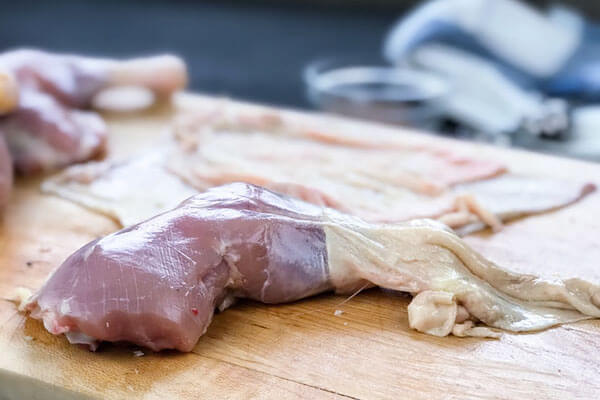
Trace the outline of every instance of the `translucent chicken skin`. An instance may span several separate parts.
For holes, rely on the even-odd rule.
[[[334,124],[326,128],[289,114],[266,110],[245,112],[221,103],[213,107],[182,114],[173,126],[173,134],[179,146],[166,164],[170,171],[199,190],[235,181],[248,182],[319,205],[333,208],[372,222],[399,222],[417,218],[437,219],[462,232],[472,232],[489,226],[495,231],[500,230],[505,220],[555,209],[575,202],[595,189],[594,184],[515,176],[498,160],[480,158],[444,148],[443,143],[432,143],[403,136],[400,132],[378,132],[368,127],[344,127],[338,130]],[[70,189],[63,185],[53,191],[65,194]]]
[[[52,54],[34,50],[17,50],[0,54],[0,116],[0,130],[3,131],[17,171],[26,174],[63,167],[70,164],[91,159],[103,152],[106,144],[107,128],[99,115],[89,109],[95,96],[104,89],[116,86],[138,86],[152,91],[158,96],[167,96],[185,85],[187,76],[184,63],[174,56],[161,56],[121,61],[66,55]]]
[[[248,184],[236,183],[215,188],[189,199],[173,210],[88,244],[69,257],[25,306],[33,318],[42,319],[47,330],[54,334],[66,334],[71,343],[88,343],[93,350],[100,341],[127,341],[156,350],[172,348],[189,352],[210,324],[215,308],[225,309],[237,298],[248,298],[267,303],[285,303],[330,290],[346,294],[366,285],[408,292],[415,296],[409,307],[409,322],[412,328],[434,335],[498,336],[490,327],[516,331],[530,331],[591,317],[600,317],[600,287],[578,279],[550,282],[531,276],[513,274],[496,266],[475,253],[444,225],[426,219],[395,225],[373,224]],[[474,326],[480,322],[488,326]]]
[[[439,144],[426,143],[402,136],[400,132],[383,132],[375,138],[371,138],[372,132],[361,129],[358,135],[352,130],[331,128],[333,133],[317,133],[301,117],[273,111],[244,112],[218,103],[199,112],[184,113],[172,127],[174,142],[163,142],[148,154],[134,157],[126,161],[107,161],[74,166],[43,182],[42,191],[60,196],[118,220],[125,227],[173,208],[196,191],[203,191],[215,186],[240,181],[255,184],[324,207],[330,207],[372,222],[396,223],[418,218],[437,219],[463,235],[489,227],[496,231],[502,228],[503,222],[516,218],[551,211],[578,201],[595,190],[595,184],[589,183],[511,174],[499,161],[479,159],[442,149]]]

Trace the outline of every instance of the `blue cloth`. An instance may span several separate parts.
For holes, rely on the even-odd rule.
[[[574,97],[582,100],[595,101],[600,100],[600,26],[588,22],[584,28],[583,37],[579,47],[561,70],[556,75],[549,79],[541,85],[541,89],[546,93],[557,96]]]
[[[549,78],[542,78],[531,74],[517,67],[509,60],[503,58],[478,38],[476,34],[465,30],[450,18],[445,18],[444,9],[440,7],[440,13],[432,12],[432,2],[427,2],[397,23],[406,24],[421,21],[411,37],[403,43],[395,43],[396,47],[393,52],[396,57],[405,56],[418,47],[430,43],[440,43],[458,48],[473,53],[490,61],[503,73],[522,88],[534,90],[552,96],[575,98],[594,101],[600,100],[600,26],[588,21],[583,21],[583,30],[580,43],[571,56],[559,71]],[[392,52],[386,49],[389,59]]]

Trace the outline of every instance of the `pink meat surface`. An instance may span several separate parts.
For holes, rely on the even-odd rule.
[[[0,71],[4,71],[16,80],[18,91],[18,105],[0,118],[0,127],[3,131],[17,171],[26,174],[63,167],[69,164],[85,161],[103,153],[106,146],[107,128],[98,114],[92,111],[83,111],[91,108],[95,97],[101,90],[117,86],[135,86],[153,92],[155,96],[170,96],[174,91],[183,87],[186,82],[186,72],[184,63],[176,57],[166,55],[121,61],[51,53],[29,49],[6,52],[0,55]],[[113,103],[120,101],[113,96]],[[0,92],[0,105],[3,100]]]
[[[470,249],[463,241],[445,226],[430,220],[416,220],[401,224],[370,224],[359,219],[247,184],[237,183],[215,188],[190,198],[175,209],[85,245],[66,260],[25,306],[33,318],[42,319],[47,330],[54,334],[65,334],[72,343],[85,343],[94,349],[99,341],[127,341],[156,350],[172,348],[190,352],[211,321],[215,308],[226,309],[237,298],[247,298],[267,303],[285,303],[333,289],[341,293],[353,292],[362,287],[373,286],[410,293],[415,296],[408,309],[410,327],[439,337],[449,335],[498,337],[499,333],[477,323],[511,331],[534,331],[562,323],[600,316],[600,286],[578,279],[545,281],[532,275],[519,275],[498,267]]]
[[[210,324],[215,307],[231,302],[232,296],[248,298],[268,303],[291,301],[330,289],[324,232],[317,222],[320,208],[288,198],[284,198],[256,187],[239,184],[192,198],[173,211],[90,243],[68,258],[36,296],[33,317],[43,318],[46,327],[51,333],[80,332],[99,340],[132,342],[157,350],[168,348],[189,352]]]

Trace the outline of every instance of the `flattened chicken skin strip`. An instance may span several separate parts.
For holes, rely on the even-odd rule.
[[[600,316],[600,287],[578,279],[552,282],[506,271],[481,257],[444,225],[428,220],[419,220],[397,225],[373,224],[248,184],[234,183],[192,197],[173,210],[88,244],[68,258],[25,306],[33,318],[42,319],[47,330],[54,334],[65,334],[72,343],[87,343],[94,349],[100,341],[127,341],[156,350],[172,348],[190,352],[210,324],[215,308],[225,309],[237,298],[246,298],[268,303],[285,303],[330,290],[345,294],[369,284],[413,294],[415,298],[409,307],[409,322],[411,327],[429,334],[444,336],[453,332],[460,336],[498,336],[490,327],[511,331],[534,331],[562,323]],[[479,321],[486,326],[473,326]]]

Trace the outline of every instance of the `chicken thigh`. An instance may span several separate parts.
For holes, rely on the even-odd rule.
[[[65,333],[72,343],[87,343],[94,349],[100,341],[127,341],[156,350],[172,348],[189,352],[210,324],[215,308],[224,309],[240,297],[273,304],[288,302],[331,290],[347,294],[367,285],[411,293],[415,297],[409,308],[409,323],[414,329],[434,335],[498,336],[490,327],[513,331],[532,331],[571,321],[600,316],[600,287],[579,279],[548,281],[532,276],[511,273],[484,259],[443,224],[429,220],[415,220],[400,224],[376,224],[248,184],[236,183],[210,189],[190,198],[174,209],[85,245],[66,260],[25,306],[34,318],[42,319],[47,330],[54,334]]]

